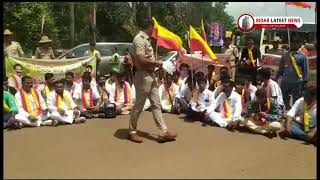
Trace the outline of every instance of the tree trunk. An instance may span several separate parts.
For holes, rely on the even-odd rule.
[[[95,31],[96,25],[96,3],[94,2],[93,1],[92,5],[89,10],[89,28],[90,36],[89,41],[92,43],[96,43],[96,35]]]
[[[70,2],[69,4],[70,18],[70,47],[73,47],[74,45],[74,38],[75,26],[74,11],[74,2]]]
[[[132,4],[132,13],[133,23],[136,24],[136,6],[137,2],[131,2]]]
[[[148,2],[147,5],[147,18],[151,19],[152,18],[151,13],[151,2]]]

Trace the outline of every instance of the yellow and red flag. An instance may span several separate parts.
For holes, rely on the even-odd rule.
[[[207,39],[205,30],[203,22],[203,18],[201,21],[201,30],[202,38],[203,38],[206,43],[207,41]]]
[[[180,52],[185,50],[182,45],[182,41],[180,37],[172,32],[168,30],[160,25],[158,23],[154,17],[153,16],[154,26],[152,32],[152,37],[157,40],[157,46],[172,50],[175,50]]]
[[[286,2],[286,6],[287,5],[295,6],[301,8],[306,8],[311,9],[311,4],[310,4],[306,2]]]
[[[212,60],[216,60],[217,58],[215,54],[214,54],[206,41],[198,34],[194,28],[190,25],[190,47],[191,51],[201,51],[209,56]]]

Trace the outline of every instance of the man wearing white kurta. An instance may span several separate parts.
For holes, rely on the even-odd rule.
[[[179,98],[179,86],[174,83],[173,84],[173,79],[172,75],[168,74],[166,74],[166,81],[164,84],[160,85],[159,90],[160,99],[161,103],[161,107],[163,112],[172,112],[177,108],[178,108],[176,103],[175,98]]]
[[[221,127],[227,127],[227,125],[231,122],[238,121],[241,116],[242,108],[241,100],[241,96],[236,92],[233,89],[233,82],[229,80],[230,81],[227,81],[223,82],[223,92],[219,94],[219,95],[211,106],[207,109],[206,113],[206,117],[207,121],[216,123],[217,124]],[[215,111],[219,106],[219,112],[215,112]]]
[[[118,114],[129,114],[133,107],[135,98],[135,92],[132,92],[132,90],[130,84],[124,80],[125,78],[126,77],[122,74],[120,74],[119,73],[117,82],[113,83],[111,90],[109,99],[110,103],[115,103]]]
[[[47,108],[46,104],[40,92],[33,88],[33,82],[30,76],[24,76],[22,79],[22,89],[16,93],[15,97],[18,107],[18,113],[15,117],[17,121],[23,124],[23,126],[30,126],[37,127],[41,125],[55,125],[58,123],[55,121],[47,120],[50,115]]]
[[[190,109],[190,114],[191,116],[195,116],[201,119],[204,117],[204,114],[208,107],[214,102],[214,98],[213,94],[210,90],[206,89],[206,81],[205,77],[201,77],[197,80],[198,86],[199,84],[199,89],[196,89],[190,102],[191,110]]]
[[[60,80],[55,83],[55,91],[51,92],[50,95],[47,100],[48,108],[51,114],[50,118],[54,120],[58,120],[61,123],[66,123],[70,124],[75,123],[85,122],[85,118],[84,117],[80,118],[80,111],[76,108],[77,106],[74,102],[74,101],[71,95],[68,91],[64,90],[64,85],[62,80]]]

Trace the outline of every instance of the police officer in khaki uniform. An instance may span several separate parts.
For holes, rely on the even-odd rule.
[[[51,46],[52,39],[51,41],[48,37],[49,36],[42,36],[40,42],[39,40],[40,47],[37,48],[35,52],[35,58],[38,59],[55,59],[55,56]]]
[[[137,127],[138,120],[141,113],[145,104],[147,97],[149,98],[153,106],[152,111],[155,122],[160,131],[158,138],[158,142],[162,143],[163,142],[173,141],[177,136],[177,134],[168,131],[162,115],[161,108],[159,93],[158,89],[159,85],[157,84],[154,72],[157,67],[162,68],[162,62],[155,59],[153,49],[149,41],[152,30],[153,24],[152,20],[144,19],[140,25],[142,30],[135,37],[133,41],[133,55],[134,63],[136,70],[134,78],[134,82],[136,89],[136,101],[131,114],[129,126],[130,131],[128,139],[134,142],[139,143],[143,142],[142,138],[138,136],[136,131]]]
[[[235,80],[236,65],[236,61],[237,63],[239,59],[239,55],[237,47],[231,44],[231,34],[226,34],[225,40],[224,41],[224,45],[221,50],[221,53],[225,54],[229,56],[231,56],[230,57],[229,61],[225,62],[229,65],[228,66],[230,76],[233,81]]]
[[[7,56],[20,57],[24,57],[24,53],[19,43],[14,41],[12,41],[13,35],[13,34],[10,30],[6,29],[4,32],[4,54]]]

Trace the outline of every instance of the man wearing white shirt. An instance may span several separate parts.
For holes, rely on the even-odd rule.
[[[86,119],[97,118],[103,118],[106,116],[105,115],[102,111],[101,105],[102,101],[98,91],[97,92],[97,88],[92,87],[90,83],[91,83],[91,76],[88,74],[84,74],[82,77],[82,84],[78,86],[73,95],[74,100],[76,104],[77,104],[82,116],[86,117]]]
[[[22,66],[19,64],[15,64],[13,67],[15,71],[15,73],[11,76],[8,78],[8,86],[13,87],[18,91],[22,86],[21,80],[22,76]]]
[[[187,79],[189,75],[189,70],[190,68],[188,64],[184,63],[182,63],[179,68],[180,72],[180,76],[177,84],[180,88],[184,83],[185,85],[185,82]]]
[[[125,75],[123,74],[118,74],[118,81],[114,83],[113,84],[111,90],[109,99],[110,103],[115,103],[116,105],[116,109],[118,114],[130,114],[131,109],[132,110],[134,103],[135,95],[136,94],[132,92],[131,87],[129,83],[125,81]]]
[[[48,119],[50,115],[48,111],[46,104],[40,92],[33,88],[33,83],[32,78],[28,76],[24,76],[22,79],[22,88],[16,93],[15,98],[17,103],[18,109],[18,114],[15,115],[15,119],[23,126],[28,126],[37,127],[41,125],[51,125],[56,126],[58,122],[56,121],[46,120]]]
[[[70,71],[68,71],[67,73],[66,71],[65,78],[65,82],[64,89],[70,93],[71,95],[72,96],[73,96],[73,92],[74,92],[76,88],[79,84],[74,81],[74,73]]]
[[[284,113],[285,107],[281,89],[277,82],[271,79],[271,70],[268,68],[259,68],[257,72],[257,79],[263,81],[262,85],[265,90],[266,90],[268,99],[269,98],[272,98],[276,100],[281,106]]]
[[[283,137],[291,137],[297,139],[303,140],[308,142],[315,143],[317,142],[317,84],[307,84],[303,97],[297,100],[287,114],[287,119],[285,125],[285,130],[279,134]]]
[[[205,112],[210,105],[213,104],[214,100],[214,97],[212,92],[206,88],[206,78],[204,77],[199,77],[197,80],[198,86],[199,84],[199,89],[196,89],[190,102],[191,109],[190,110],[189,114],[192,116],[199,117],[197,118],[203,119]]]
[[[211,122],[216,124],[221,127],[226,127],[232,122],[238,121],[241,116],[242,108],[241,100],[241,96],[236,92],[232,89],[234,89],[234,82],[230,80],[226,81],[224,81],[222,85],[223,89],[221,93],[219,95],[207,110],[205,114],[207,122]],[[216,112],[217,107],[219,112]]]
[[[50,93],[54,91],[54,88],[55,78],[53,73],[46,73],[44,76],[45,80],[45,84],[41,84],[38,88],[38,91],[40,91],[42,96],[45,99],[43,100],[47,100],[47,98],[50,94]]]
[[[50,95],[47,100],[48,108],[51,114],[50,118],[54,120],[56,120],[63,124],[67,123],[68,124],[76,123],[85,122],[86,119],[84,117],[80,117],[80,112],[77,108],[77,105],[75,104],[73,99],[71,95],[68,91],[64,90],[64,84],[62,80],[60,80],[55,82],[55,91],[51,92]]]
[[[255,99],[255,94],[257,90],[257,87],[253,85],[252,85],[251,81],[242,79],[240,79],[236,81],[235,85],[236,93],[237,91],[239,95],[240,93],[242,104],[243,111],[245,106],[248,102],[250,102]]]
[[[159,90],[160,99],[161,103],[161,107],[163,112],[169,112],[173,113],[175,112],[179,114],[180,112],[178,106],[178,105],[175,99],[178,98],[179,98],[179,86],[174,83],[173,82],[173,76],[167,73],[166,76],[166,80],[164,84],[160,85]]]
[[[182,85],[179,93],[180,95],[177,99],[176,97],[177,104],[179,104],[180,111],[183,113],[188,113],[189,109],[189,102],[191,101],[194,91],[195,93],[196,87],[196,83],[197,82],[193,81],[193,86],[192,84],[192,80],[190,75],[185,83],[185,84]]]

